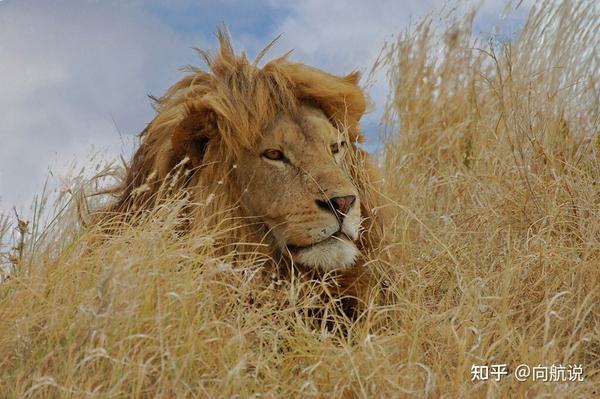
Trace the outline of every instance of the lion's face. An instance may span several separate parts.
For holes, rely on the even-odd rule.
[[[253,150],[245,150],[240,156],[236,170],[238,189],[242,192],[241,205],[249,215],[259,217],[274,240],[274,245],[283,253],[291,257],[294,262],[326,271],[351,267],[355,262],[359,252],[355,243],[358,238],[361,219],[360,199],[346,169],[344,160],[350,144],[340,132],[334,127],[320,110],[303,105],[295,115],[281,115],[267,128]]]
[[[251,64],[245,55],[236,55],[227,36],[219,32],[220,49],[217,54],[205,56],[209,70],[191,69],[192,73],[173,85],[156,103],[157,115],[144,131],[141,145],[136,152],[122,185],[118,201],[111,207],[112,213],[127,213],[154,206],[163,194],[164,183],[173,177],[187,176],[177,181],[177,186],[192,196],[194,204],[203,204],[192,219],[191,226],[197,221],[200,227],[219,226],[221,221],[231,222],[248,218],[261,225],[258,231],[251,231],[254,226],[237,226],[232,231],[232,240],[243,245],[246,239],[268,237],[272,248],[303,267],[327,271],[350,268],[356,263],[360,251],[368,252],[378,230],[373,212],[375,208],[372,173],[369,167],[368,156],[354,144],[362,139],[358,124],[366,108],[365,96],[358,83],[360,74],[354,72],[344,76],[336,76],[306,65],[291,62],[284,56],[257,67],[258,59]],[[176,183],[170,182],[166,193],[171,193]],[[342,125],[346,128],[343,133],[336,128]]]

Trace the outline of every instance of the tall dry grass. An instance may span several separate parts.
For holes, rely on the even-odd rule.
[[[305,310],[314,298],[296,281],[274,279],[265,285],[257,276],[265,260],[260,257],[241,266],[215,249],[229,231],[215,228],[184,237],[173,233],[182,222],[179,210],[186,198],[176,198],[112,238],[98,228],[80,228],[77,207],[67,207],[42,230],[40,218],[17,231],[16,245],[5,247],[3,262],[13,269],[0,288],[0,397],[442,397],[597,397],[600,393],[600,165],[599,161],[600,75],[597,45],[600,41],[600,12],[593,0],[540,6],[530,15],[519,38],[507,43],[481,43],[471,36],[472,15],[460,16],[440,26],[427,19],[384,49],[380,67],[389,71],[390,99],[384,120],[382,165],[386,193],[398,216],[386,226],[393,260],[384,273],[378,292],[359,321],[335,320],[344,325],[344,334],[314,324]],[[471,381],[471,365],[503,364],[512,372],[517,365],[583,365],[584,382],[518,382],[511,376],[495,381]],[[4,240],[11,231],[5,223],[0,223]]]

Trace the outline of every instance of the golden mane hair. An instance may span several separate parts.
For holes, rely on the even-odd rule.
[[[236,166],[236,156],[242,148],[251,149],[266,125],[280,112],[292,112],[302,104],[309,103],[321,109],[335,127],[347,135],[352,151],[352,178],[360,194],[364,230],[359,243],[361,251],[366,253],[377,244],[381,236],[381,224],[376,216],[377,194],[374,188],[374,171],[368,163],[367,154],[356,145],[364,140],[359,128],[359,121],[365,111],[366,104],[365,95],[358,85],[359,75],[356,71],[342,78],[299,63],[289,62],[287,55],[270,61],[261,68],[258,63],[270,45],[260,53],[256,61],[250,63],[245,54],[236,55],[227,34],[219,29],[218,38],[221,47],[216,55],[200,51],[208,67],[206,71],[193,67],[188,67],[189,74],[168,89],[165,95],[157,99],[155,107],[157,114],[141,134],[141,143],[126,171],[125,178],[116,191],[118,198],[104,214],[113,217],[126,215],[152,208],[160,198],[167,178],[179,179],[176,190],[188,192],[191,205],[188,210],[192,216],[191,221],[202,219],[200,225],[217,224],[231,232],[228,242],[237,243],[252,241],[260,242],[263,238],[248,222],[248,215],[243,215],[237,205],[240,194],[230,180],[231,172]],[[363,277],[364,272],[360,267],[340,277],[344,286],[353,285]],[[230,227],[243,218],[246,222],[245,226]]]

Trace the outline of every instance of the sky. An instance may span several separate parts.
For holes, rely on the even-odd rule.
[[[347,0],[341,1],[221,0],[0,0],[0,213],[10,211],[13,207],[26,214],[35,194],[39,194],[46,179],[51,190],[59,189],[75,166],[88,168],[92,155],[107,160],[130,157],[136,142],[136,136],[155,115],[147,95],[160,95],[184,74],[179,69],[186,65],[202,65],[193,48],[215,49],[215,27],[226,23],[237,51],[245,51],[252,57],[278,35],[283,35],[269,54],[274,57],[293,49],[292,60],[309,64],[336,74],[346,74],[356,69],[368,73],[386,39],[391,40],[425,15],[438,12],[445,6],[443,0]],[[507,37],[521,28],[530,6],[527,0],[507,17],[505,0],[458,0],[463,7],[481,5],[474,31],[484,36],[494,32],[496,27]],[[372,143],[376,141],[376,126],[387,95],[383,71],[368,90],[375,107],[361,122]]]

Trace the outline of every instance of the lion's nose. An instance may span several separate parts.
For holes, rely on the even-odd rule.
[[[334,197],[326,201],[317,200],[318,206],[326,210],[330,211],[336,215],[342,218],[347,214],[355,202],[357,196],[353,195]]]
[[[329,200],[332,204],[335,210],[344,215],[346,215],[351,208],[354,203],[357,197],[353,195],[347,195],[349,196],[335,197]]]

